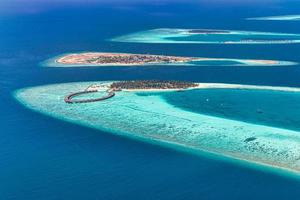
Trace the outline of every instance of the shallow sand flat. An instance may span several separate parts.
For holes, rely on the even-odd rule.
[[[60,119],[106,131],[116,134],[145,141],[173,147],[177,147],[184,150],[196,152],[211,152],[220,156],[220,158],[228,157],[252,163],[258,163],[262,165],[280,168],[300,174],[300,132],[259,125],[205,115],[191,112],[180,109],[169,104],[161,97],[156,93],[149,96],[141,95],[137,92],[117,92],[115,97],[102,102],[82,104],[66,104],[63,97],[71,92],[83,90],[93,82],[85,82],[83,83],[73,83],[49,85],[24,89],[20,90],[15,93],[15,97],[23,104],[27,107],[34,110]],[[221,84],[199,84],[203,88],[238,88],[278,90],[294,92],[300,92],[300,88],[267,87]]]
[[[221,33],[199,33],[192,31],[198,29],[171,29],[165,28],[163,29],[155,29],[143,31],[121,36],[111,39],[111,41],[120,42],[148,43],[197,43],[210,44],[208,43],[217,44],[273,44],[296,43],[300,43],[300,35],[298,34],[277,33],[265,32],[244,31],[226,30],[215,30]]]
[[[259,17],[251,18],[247,18],[247,20],[268,20],[272,21],[270,20],[285,21],[296,21],[300,20],[300,15],[283,15],[281,16],[273,16]]]
[[[64,54],[53,58],[46,61],[41,65],[51,67],[85,67],[118,66],[142,66],[157,65],[161,65],[192,66],[288,66],[297,64],[298,63],[288,61],[268,60],[244,59],[217,58],[197,57],[191,57],[169,56],[165,56],[171,58],[175,58],[178,60],[175,62],[157,62],[145,63],[139,62],[127,64],[118,62],[112,63],[86,63],[85,60],[94,57],[105,55],[115,56],[116,55],[135,55],[133,54],[116,53],[94,52],[87,52],[83,53],[74,53]],[[142,54],[134,54],[137,55],[144,55]],[[156,56],[155,54],[151,56]]]

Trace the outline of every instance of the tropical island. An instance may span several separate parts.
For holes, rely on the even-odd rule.
[[[157,55],[143,54],[121,53],[99,52],[87,52],[83,53],[75,53],[65,54],[48,60],[42,63],[44,66],[51,67],[84,67],[107,66],[136,66],[159,65],[165,65],[188,66],[284,66],[295,65],[296,63],[288,61],[272,60],[250,59],[223,58],[192,57],[175,56]],[[193,30],[196,31],[201,31],[205,34],[204,32],[210,32],[210,30]],[[217,32],[213,34],[219,34]]]
[[[195,34],[220,34],[224,33],[225,34],[229,34],[230,32],[231,31],[223,30],[219,30],[203,29],[190,29],[192,30],[188,30],[188,33]]]
[[[142,65],[147,64],[170,63],[178,63],[192,61],[198,58],[189,57],[169,56],[158,55],[140,54],[118,53],[114,53],[92,52],[88,52],[90,53],[69,54],[60,58],[55,61],[60,64],[71,65]]]
[[[87,103],[101,101],[111,98],[115,96],[115,92],[125,90],[130,91],[134,91],[141,90],[139,91],[160,90],[158,91],[167,90],[181,90],[185,89],[194,88],[198,86],[198,84],[190,82],[180,81],[175,81],[155,80],[136,80],[132,81],[121,81],[113,82],[110,84],[94,84],[90,85],[85,89],[83,91],[79,91],[68,94],[63,100],[67,103]],[[74,99],[72,98],[82,95],[99,92],[103,92],[105,89],[106,95],[96,98]]]
[[[155,89],[162,90],[169,89],[167,90],[174,89],[186,89],[196,87],[199,85],[197,84],[192,82],[180,81],[170,80],[172,81],[160,80],[136,80],[132,81],[122,81],[114,82],[109,86],[113,89],[118,89],[137,90],[151,90]]]

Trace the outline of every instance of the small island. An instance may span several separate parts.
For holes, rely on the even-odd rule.
[[[158,55],[140,54],[118,53],[111,53],[95,52],[86,53],[70,54],[64,56],[56,60],[57,63],[67,65],[136,65],[155,64],[178,63],[187,62],[197,60],[197,58],[189,57],[170,56]]]
[[[52,67],[106,67],[121,66],[125,67],[134,66],[165,65],[188,66],[284,66],[295,65],[296,63],[288,61],[272,60],[245,59],[225,58],[192,57],[174,56],[158,55],[142,54],[120,53],[98,52],[87,52],[85,53],[74,53],[66,54],[53,58],[49,59],[42,63],[43,66]],[[209,32],[213,32],[216,34],[213,30],[203,31],[205,30],[193,30],[196,31],[201,31],[205,34],[209,34]],[[231,41],[227,41],[226,43],[231,43]],[[282,42],[288,42],[287,40]]]
[[[155,80],[136,80],[132,81],[123,81],[113,82],[110,84],[103,84],[97,85],[93,84],[87,87],[85,90],[81,91],[74,92],[65,96],[64,100],[65,102],[70,104],[75,103],[87,103],[101,101],[111,98],[115,96],[115,92],[125,90],[129,91],[132,90],[136,91],[137,90],[142,90],[146,91],[153,90],[180,90],[198,87],[198,84],[190,82],[180,81],[175,81]],[[77,99],[73,99],[74,97],[78,97],[78,96],[92,93],[101,92],[105,91],[107,94],[101,97],[97,98]]]
[[[199,85],[197,84],[192,82],[180,81],[175,81],[155,80],[135,80],[133,81],[124,81],[114,82],[109,86],[113,89],[117,89],[136,90],[163,90],[168,89],[166,90],[175,89],[186,89],[196,87]]]
[[[188,33],[195,34],[223,34],[221,33],[225,34],[229,34],[230,32],[231,31],[223,30],[218,30],[202,29],[190,29],[192,30],[188,30]]]

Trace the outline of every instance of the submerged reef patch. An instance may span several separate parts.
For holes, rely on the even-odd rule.
[[[300,20],[300,15],[282,15],[280,16],[273,16],[259,17],[251,18],[247,18],[247,20],[266,20],[273,21],[271,20],[278,21],[296,21]]]
[[[214,44],[275,44],[296,43],[300,43],[300,34],[277,33],[265,32],[243,31],[221,30],[194,29],[170,29],[166,28],[164,29],[156,29],[143,31],[130,34],[118,37],[112,39],[112,41],[119,42],[149,43],[200,43],[207,44],[211,43]]]

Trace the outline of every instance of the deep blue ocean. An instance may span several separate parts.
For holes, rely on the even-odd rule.
[[[208,200],[215,199],[300,199],[300,184],[299,180],[262,170],[257,170],[207,157],[202,157],[128,139],[61,121],[26,109],[13,98],[13,91],[22,88],[44,84],[83,81],[145,79],[171,79],[201,82],[215,82],[300,87],[300,65],[284,67],[263,67],[171,66],[76,68],[47,68],[38,65],[45,60],[66,52],[99,51],[162,54],[188,56],[286,60],[300,62],[300,44],[262,45],[221,45],[112,43],[107,40],[113,37],[137,31],[158,28],[199,28],[300,33],[300,21],[247,21],[243,18],[273,15],[300,14],[300,2],[296,0],[253,0],[249,0],[149,1],[95,1],[65,0],[60,1],[18,0],[5,0],[0,2],[0,173],[0,199],[44,200],[71,199],[186,199]],[[279,111],[286,114],[293,109],[282,103]],[[296,129],[300,129],[299,120],[295,119],[291,124]],[[270,104],[263,114],[273,114]],[[191,105],[177,105],[192,110]],[[251,109],[255,110],[263,108],[253,105]],[[248,113],[239,113],[247,118]],[[278,123],[271,120],[263,123]],[[254,122],[250,116],[246,121]],[[226,117],[235,118],[236,114]],[[289,117],[298,117],[297,113]],[[221,115],[216,110],[215,115]]]

